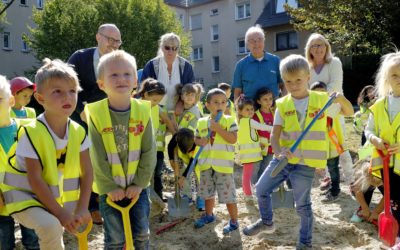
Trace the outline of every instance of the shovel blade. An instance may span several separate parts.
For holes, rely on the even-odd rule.
[[[189,217],[191,211],[189,206],[189,202],[188,199],[184,198],[181,198],[177,200],[176,198],[169,198],[168,201],[168,215],[174,218],[180,218]]]
[[[273,192],[271,196],[272,201],[272,205],[273,209],[282,208],[294,208],[294,202],[293,191],[289,190],[280,190],[276,192]]]
[[[391,247],[395,244],[397,235],[398,233],[399,227],[397,222],[393,215],[382,212],[379,217],[378,222],[378,227],[379,237],[383,243],[384,242],[387,245]]]

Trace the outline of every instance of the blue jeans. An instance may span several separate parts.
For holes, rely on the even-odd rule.
[[[257,180],[259,179],[265,170],[266,168],[269,164],[273,157],[273,154],[268,154],[265,156],[263,156],[263,158],[261,162],[260,163],[259,170],[258,168]]]
[[[11,250],[15,249],[15,235],[14,237],[15,224],[14,219],[10,216],[0,216],[0,250]],[[22,237],[22,243],[25,249],[30,250],[38,250],[40,249],[37,235],[35,234],[34,230],[25,227],[20,225]]]
[[[288,164],[276,177],[272,178],[270,175],[275,166],[278,164],[279,160],[274,157],[260,178],[256,185],[256,192],[261,218],[265,224],[271,224],[273,221],[273,215],[271,198],[271,194],[275,188],[276,188],[289,177],[293,187],[293,192],[297,213],[300,217],[300,237],[299,242],[310,247],[312,240],[313,217],[310,194],[314,177],[315,169],[304,165],[294,164]]]
[[[149,249],[149,238],[150,234],[149,227],[149,216],[150,210],[149,191],[146,187],[141,193],[137,202],[130,210],[130,220],[135,249]],[[105,249],[123,249],[125,242],[125,238],[122,217],[121,212],[106,204],[106,199],[107,195],[100,195],[100,211],[104,220],[104,235]],[[124,204],[124,200],[116,203],[124,207],[125,207],[129,201]]]
[[[331,180],[331,184],[330,193],[335,196],[339,194],[341,190],[340,189],[340,181],[339,162],[339,156],[327,160],[327,164],[328,170]]]

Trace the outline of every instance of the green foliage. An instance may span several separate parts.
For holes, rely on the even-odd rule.
[[[139,68],[143,67],[146,62],[156,55],[158,47],[158,41],[161,35],[168,32],[174,32],[181,36],[182,42],[182,48],[181,55],[188,56],[190,52],[190,40],[188,35],[184,33],[182,27],[172,11],[160,0],[64,0],[49,0],[42,11],[35,11],[33,18],[38,27],[31,29],[32,35],[31,46],[36,53],[36,57],[40,60],[45,57],[58,58],[65,60],[77,49],[96,46],[95,36],[98,26],[104,23],[113,23],[117,25],[121,32],[123,43],[121,48],[132,54],[136,57]]]
[[[400,36],[398,32],[400,25],[400,19],[398,18],[400,13],[400,1],[352,0],[298,0],[299,4],[302,8],[294,9],[287,5],[288,12],[293,18],[292,22],[297,30],[307,30],[324,34],[335,47],[335,51],[343,55],[366,54],[381,54],[393,49],[393,44],[400,45]]]

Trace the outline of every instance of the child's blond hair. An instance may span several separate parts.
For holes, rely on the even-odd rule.
[[[10,97],[12,95],[11,92],[9,83],[5,76],[1,75],[0,76],[0,93],[2,93],[6,95],[6,97]]]
[[[204,92],[203,87],[200,83],[189,83],[184,85],[180,84],[176,86],[176,100],[180,100],[182,95],[186,93],[194,93],[196,96],[196,103],[200,100],[201,96]]]
[[[300,55],[289,55],[281,61],[280,66],[280,73],[283,79],[284,79],[289,75],[296,74],[300,72],[304,72],[308,75],[310,74],[310,70],[309,65],[304,57]]]
[[[389,95],[392,89],[391,88],[389,79],[390,75],[389,74],[391,70],[395,67],[400,67],[400,52],[396,50],[395,52],[391,53],[389,53],[381,57],[381,63],[376,75],[375,81],[376,89],[377,92],[379,97],[383,97]]]
[[[137,66],[135,57],[128,53],[122,50],[116,50],[102,56],[99,61],[98,68],[97,66],[98,74],[98,79],[103,80],[105,68],[110,64],[118,60],[127,62],[131,65],[135,79],[137,79]]]
[[[52,60],[46,57],[43,61],[43,65],[37,72],[35,76],[35,80],[36,88],[37,92],[41,92],[47,83],[54,79],[62,79],[76,84],[78,90],[81,90],[78,79],[77,75],[72,66],[58,59]]]

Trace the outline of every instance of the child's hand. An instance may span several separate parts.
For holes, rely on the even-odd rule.
[[[282,150],[278,155],[278,159],[281,159],[285,157],[288,159],[290,159],[294,157],[294,154],[291,152],[290,151],[288,148],[282,148]]]
[[[379,215],[374,209],[370,214],[369,219],[368,217],[368,221],[372,222],[374,220],[378,220]]]
[[[209,140],[209,139],[205,137],[201,138],[200,139],[199,137],[195,139],[195,141],[196,145],[204,147],[204,146],[208,144]]]
[[[141,193],[143,189],[141,187],[134,185],[132,185],[127,188],[125,192],[125,196],[130,199],[133,199],[140,195],[140,193]]]
[[[371,214],[370,210],[368,209],[362,209],[361,212],[361,214],[364,218],[369,219],[369,218]]]
[[[81,225],[83,225],[88,224],[91,219],[91,215],[88,209],[77,209],[74,214],[75,214],[77,222]]]
[[[388,145],[388,143],[382,139],[378,137],[374,136],[373,137],[371,140],[371,143],[378,149],[384,151],[382,150],[386,150],[386,145]]]
[[[69,232],[73,234],[76,233],[76,230],[80,224],[77,220],[76,216],[74,216],[74,215],[63,208],[62,209],[61,213],[57,217],[63,227]]]
[[[315,172],[317,175],[323,177],[325,174],[325,169],[316,169]]]
[[[400,144],[398,143],[397,143],[390,145],[387,149],[389,154],[394,155],[392,154],[396,154],[400,152]]]
[[[119,201],[124,199],[125,197],[125,191],[123,189],[119,188],[117,189],[116,189],[108,193],[107,194],[113,202]]]
[[[210,127],[209,125],[210,130],[214,132],[214,131],[216,132],[221,129],[221,126],[216,122],[212,119],[210,121]]]
[[[178,181],[178,184],[180,188],[183,188],[185,180],[185,177],[183,176],[181,176]]]

